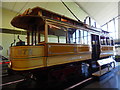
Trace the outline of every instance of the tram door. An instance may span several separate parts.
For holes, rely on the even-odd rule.
[[[94,60],[98,60],[100,56],[100,47],[99,36],[97,35],[92,34],[91,36],[92,46],[92,59]]]

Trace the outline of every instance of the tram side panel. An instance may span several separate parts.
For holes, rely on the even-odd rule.
[[[101,45],[101,49],[100,58],[112,56],[114,54],[113,50],[113,46],[107,46]]]
[[[45,66],[44,59],[45,59],[44,54],[44,46],[13,46],[15,47],[10,47],[10,54],[11,66],[12,64],[11,68],[14,70],[20,71],[22,70],[26,70],[38,68],[41,68]]]
[[[91,59],[91,55],[90,48],[88,45],[79,45],[67,44],[69,45],[65,44],[48,44],[48,51],[47,66],[49,66],[68,63],[74,62],[87,60]]]
[[[48,56],[45,56],[45,51],[44,53],[45,47],[46,46],[17,46],[17,47],[15,46],[10,48],[10,59],[12,64],[11,68],[14,70],[19,70],[17,71],[24,70],[28,70],[37,68],[41,68],[43,67],[56,65],[68,63],[74,62],[87,60],[91,59],[91,55],[90,48],[88,45],[79,45],[67,44],[69,45],[65,44],[47,44],[48,49],[47,53],[48,51]]]

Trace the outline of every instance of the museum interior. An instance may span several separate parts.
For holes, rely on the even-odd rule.
[[[83,0],[26,0],[28,1],[20,0],[2,0],[0,3],[0,88],[4,90],[10,89],[15,90],[21,90],[25,88],[28,89],[28,88],[46,90],[69,90],[73,89],[77,90],[88,89],[113,89],[120,90],[120,30],[119,26],[120,14],[120,5],[119,0]]]

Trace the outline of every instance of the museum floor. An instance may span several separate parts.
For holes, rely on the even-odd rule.
[[[111,75],[109,75],[104,79],[100,81],[94,81],[90,84],[84,87],[82,90],[87,89],[95,89],[93,88],[98,89],[106,89],[104,90],[108,89],[109,90],[109,89],[116,90],[120,90],[120,62],[118,63],[117,61],[117,65],[119,65],[113,70],[112,71],[110,74]]]

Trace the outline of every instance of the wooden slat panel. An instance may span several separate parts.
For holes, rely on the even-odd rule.
[[[90,50],[90,49],[89,45],[77,45],[77,53],[85,52],[89,52]]]
[[[76,51],[74,50],[76,50],[74,45],[72,44],[48,44],[48,56],[57,55],[62,55],[71,54],[75,54]]]
[[[113,46],[101,46],[101,51],[106,51],[113,50]]]
[[[23,70],[27,70],[31,69],[40,68],[45,66],[43,62],[44,58],[45,57],[41,57],[39,58],[35,58],[21,59],[12,59],[11,62],[13,71],[14,70],[19,70],[17,71]]]
[[[101,50],[100,57],[105,57],[113,55],[113,46],[101,46]]]
[[[68,44],[60,44],[56,43],[56,44],[49,43],[48,46],[48,56],[57,55],[64,55],[71,54],[84,53],[90,52],[90,46],[88,45],[82,45]]]
[[[87,60],[90,59],[91,59],[91,54],[89,53],[90,54],[86,54],[72,55],[63,55],[59,56],[61,55],[57,56],[52,56],[47,58],[47,66],[57,65],[62,64],[74,62]]]
[[[22,58],[35,57],[44,56],[44,46],[14,46],[16,47],[11,47],[10,50],[10,57],[13,58]]]
[[[113,50],[113,46],[112,46],[108,48],[110,49],[108,50]]]
[[[13,67],[10,67],[14,70],[24,70],[35,69],[36,68],[45,67],[46,63],[44,63],[45,59],[44,54],[44,46],[18,46],[14,47],[11,47],[10,50],[10,60],[12,65],[11,66]]]

